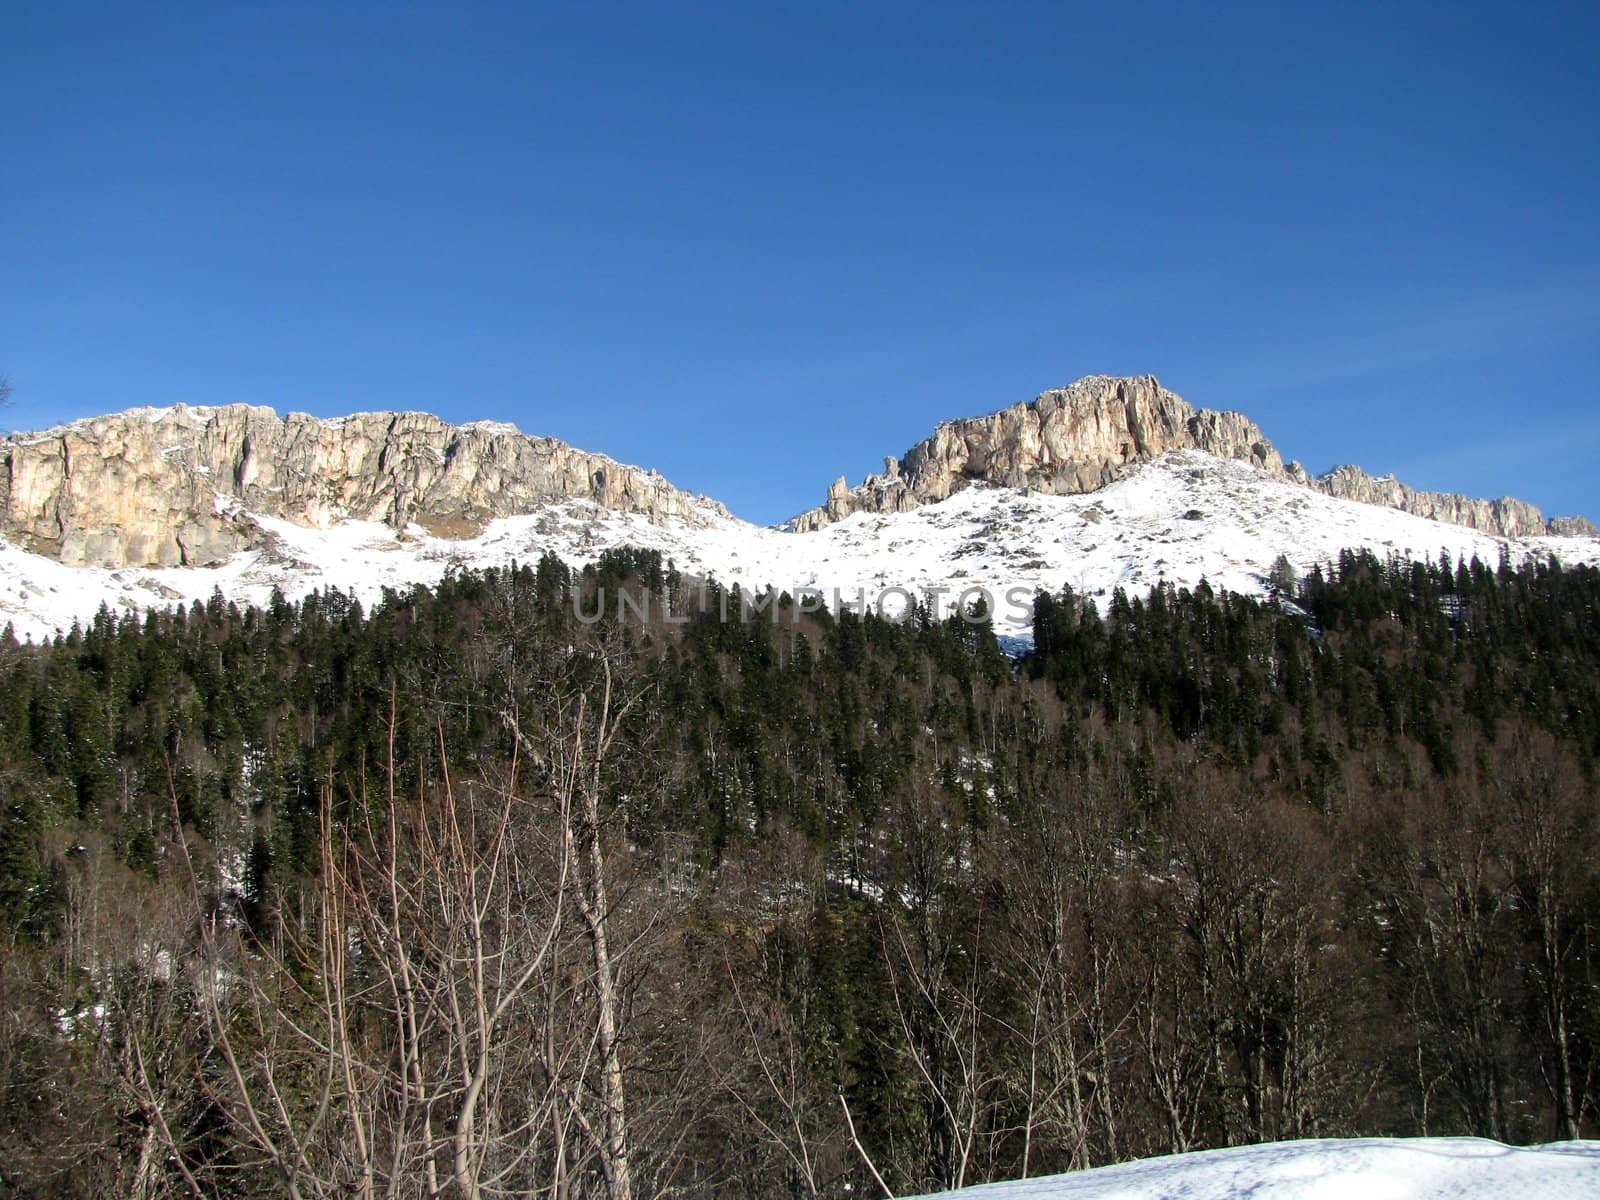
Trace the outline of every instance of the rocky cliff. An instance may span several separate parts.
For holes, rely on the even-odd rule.
[[[381,521],[403,531],[414,523],[441,537],[471,537],[493,518],[528,512],[542,504],[581,498],[616,511],[698,522],[727,512],[718,504],[680,492],[656,474],[490,422],[455,427],[424,413],[367,413],[329,420],[241,405],[199,409],[181,406],[94,418],[0,441],[0,534],[69,565],[120,566],[214,565],[237,551],[272,543],[257,516],[320,528],[346,518]],[[1384,506],[1506,537],[1537,535],[1600,536],[1582,517],[1546,521],[1535,507],[1512,499],[1488,501],[1412,489],[1346,466],[1312,479],[1297,463],[1285,463],[1255,425],[1239,414],[1195,409],[1153,379],[1092,376],[989,415],[945,422],[928,438],[853,488],[836,479],[823,505],[793,519],[790,530],[811,531],[856,512],[894,513],[938,502],[976,481],[1066,495],[1099,490],[1130,465],[1184,448],[1240,461],[1329,495]]]
[[[69,565],[126,566],[206,565],[270,540],[251,515],[281,518],[304,526],[321,527],[342,519],[380,520],[403,530],[414,522],[442,536],[469,536],[493,518],[522,513],[541,503],[582,498],[619,511],[698,520],[723,508],[673,488],[661,476],[494,423],[453,426],[425,413],[364,413],[328,421],[297,412],[281,419],[272,409],[241,405],[197,409],[180,405],[170,409],[139,410],[81,421],[42,433],[13,435],[0,443],[5,469],[0,484],[0,530],[14,541]]]
[[[831,486],[826,503],[791,520],[790,527],[798,532],[814,529],[858,511],[899,512],[944,499],[976,480],[1064,495],[1092,491],[1109,484],[1121,467],[1176,449],[1198,449],[1224,457],[1242,459],[1277,473],[1285,468],[1258,428],[1240,414],[1197,411],[1151,377],[1119,378],[1092,376],[989,415],[945,422],[898,460],[885,459],[885,470],[850,489],[842,477]]]
[[[1411,490],[1392,476],[1372,477],[1356,466],[1342,465],[1308,482],[1311,486],[1331,496],[1390,507],[1430,519],[1460,525],[1505,537],[1583,535],[1594,528],[1581,518],[1558,518],[1547,522],[1536,506],[1508,497],[1492,500],[1475,499],[1452,493]]]
[[[886,458],[884,471],[851,488],[843,476],[833,481],[824,504],[792,518],[787,527],[797,532],[814,530],[857,512],[902,512],[943,499],[976,481],[1066,495],[1094,491],[1111,482],[1125,466],[1177,449],[1193,449],[1244,462],[1335,497],[1376,504],[1506,537],[1537,535],[1594,536],[1594,526],[1580,516],[1546,520],[1535,506],[1509,498],[1491,501],[1409,489],[1391,477],[1373,477],[1352,466],[1341,466],[1319,477],[1310,477],[1297,462],[1285,463],[1257,426],[1240,414],[1194,408],[1150,376],[1130,378],[1091,376],[988,415],[946,422],[899,459]]]

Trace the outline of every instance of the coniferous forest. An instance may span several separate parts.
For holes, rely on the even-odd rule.
[[[141,617],[101,617],[46,646],[0,644],[0,1193],[22,1197],[857,1197],[1035,1175],[1155,1154],[1301,1136],[1471,1133],[1520,1143],[1600,1133],[1600,829],[1600,571],[1543,565],[1386,562],[1355,554],[1299,580],[1285,569],[1270,600],[1167,588],[1092,604],[1070,593],[1036,598],[1033,652],[1013,663],[982,620],[805,613],[780,596],[745,621],[719,619],[723,595],[647,553],[620,552],[577,574],[550,558],[360,605],[335,593],[243,612],[223,602]],[[575,598],[671,593],[686,622],[608,614]]]

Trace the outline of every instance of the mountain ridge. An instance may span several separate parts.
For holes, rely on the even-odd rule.
[[[972,587],[987,589],[993,605],[1025,597],[995,623],[1010,638],[1028,634],[1027,596],[1068,587],[1091,597],[1166,583],[1271,595],[1277,563],[1306,571],[1350,549],[1415,560],[1556,558],[1571,564],[1600,564],[1600,535],[1583,519],[1547,521],[1531,505],[1412,491],[1394,480],[1343,467],[1312,480],[1242,415],[1195,410],[1152,378],[1121,380],[1100,376],[1055,391],[1046,411],[1087,413],[1087,428],[1043,428],[1038,402],[939,424],[932,438],[857,489],[834,485],[834,512],[810,525],[758,526],[734,517],[721,503],[677,489],[660,475],[493,421],[453,426],[429,414],[369,412],[328,419],[239,405],[130,410],[4,438],[0,503],[0,616],[22,637],[41,638],[91,618],[101,606],[130,613],[223,596],[250,605],[331,586],[369,603],[452,572],[532,561],[549,552],[576,567],[624,545],[657,551],[691,577],[712,578],[756,592],[841,589],[865,602],[899,586],[949,599]]]
[[[133,567],[210,566],[270,540],[256,518],[277,517],[314,529],[345,520],[380,521],[402,530],[415,523],[442,535],[471,536],[491,521],[555,502],[585,498],[617,511],[692,521],[727,511],[720,503],[673,488],[660,474],[491,421],[452,425],[431,414],[377,411],[327,418],[240,404],[196,408],[181,405],[87,418],[36,433],[13,434],[0,443],[5,469],[0,482],[0,532],[35,552],[72,566]]]
[[[1379,505],[1505,537],[1600,535],[1593,524],[1581,517],[1558,517],[1547,521],[1535,505],[1509,497],[1486,501],[1461,494],[1413,490],[1389,475],[1373,476],[1356,466],[1342,465],[1313,477],[1297,462],[1286,462],[1255,423],[1239,412],[1195,408],[1152,376],[1126,377],[1091,375],[988,414],[939,422],[933,433],[896,458],[884,457],[884,472],[868,475],[853,489],[842,475],[830,486],[825,503],[790,518],[785,527],[797,532],[810,532],[857,511],[898,512],[941,501],[974,481],[1034,489],[1050,494],[1081,494],[1105,487],[1130,466],[1175,449],[1193,449],[1244,462],[1334,497]]]
[[[966,596],[984,596],[999,633],[1017,643],[1030,635],[1032,595],[1069,588],[1089,600],[1107,604],[1118,587],[1134,596],[1161,584],[1271,597],[1283,564],[1300,574],[1335,563],[1346,550],[1406,561],[1558,561],[1567,566],[1600,566],[1600,538],[1501,538],[1469,528],[1329,496],[1237,461],[1180,449],[1130,467],[1095,494],[1053,495],[978,482],[939,502],[900,513],[857,513],[809,534],[798,534],[702,509],[695,521],[605,509],[588,498],[547,504],[528,514],[494,519],[477,537],[440,538],[415,525],[401,531],[379,521],[345,520],[319,530],[268,516],[250,517],[265,536],[261,545],[210,567],[118,568],[65,566],[0,538],[0,624],[10,622],[17,637],[39,639],[93,619],[100,608],[132,613],[222,598],[254,607],[332,587],[368,606],[457,572],[533,563],[548,553],[577,569],[624,547],[657,552],[686,579],[712,579],[748,594],[820,592],[830,609],[899,608],[909,594],[945,616]]]

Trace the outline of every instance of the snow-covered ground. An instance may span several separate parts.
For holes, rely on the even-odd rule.
[[[1066,585],[1102,599],[1119,585],[1134,594],[1164,580],[1190,588],[1204,578],[1217,588],[1260,594],[1280,553],[1302,571],[1351,547],[1427,560],[1479,557],[1495,564],[1504,549],[1514,557],[1555,554],[1567,563],[1600,564],[1600,539],[1535,538],[1510,541],[1384,508],[1328,497],[1237,462],[1179,450],[1145,463],[1101,491],[1068,498],[979,485],[937,504],[893,515],[859,513],[813,533],[789,533],[724,516],[707,504],[696,521],[653,521],[575,500],[493,522],[478,538],[438,539],[415,527],[403,537],[382,524],[349,521],[321,530],[259,517],[277,539],[273,548],[246,552],[214,568],[125,569],[71,568],[0,541],[0,621],[12,621],[18,636],[38,639],[93,615],[103,603],[115,610],[139,610],[209,598],[215,589],[240,602],[262,604],[276,587],[293,600],[317,588],[338,587],[370,603],[385,589],[435,582],[449,571],[534,561],[548,549],[575,566],[592,561],[605,549],[628,545],[658,549],[683,571],[750,588],[821,589],[828,604],[877,605],[885,588],[903,587],[923,597],[938,588],[944,612],[966,588],[982,588],[990,595],[1001,635],[1027,635],[1032,592]],[[904,596],[890,594],[883,606],[897,613]]]
[[[980,1186],[942,1194],[967,1200],[1518,1200],[1589,1200],[1600,1195],[1600,1141],[1581,1141],[1520,1148],[1476,1138],[1368,1139],[1285,1142],[1157,1158],[1045,1178]]]

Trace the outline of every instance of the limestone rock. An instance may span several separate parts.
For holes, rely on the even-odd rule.
[[[702,521],[727,514],[722,506],[675,489],[659,475],[490,422],[453,426],[427,414],[378,412],[327,420],[241,405],[197,409],[182,406],[99,417],[0,441],[0,534],[69,565],[146,567],[215,564],[242,550],[272,544],[258,516],[319,528],[347,518],[380,521],[402,530],[414,524],[442,537],[474,536],[489,521],[575,498],[656,520]],[[1600,536],[1593,525],[1578,516],[1546,521],[1536,508],[1510,498],[1492,501],[1412,490],[1390,477],[1372,477],[1350,466],[1313,478],[1297,463],[1285,463],[1255,425],[1237,413],[1196,410],[1152,378],[1089,377],[986,416],[951,421],[854,488],[841,476],[829,487],[824,504],[791,520],[790,530],[810,531],[858,512],[899,513],[939,501],[977,482],[1058,494],[1089,492],[1104,486],[1130,465],[1181,448],[1241,461],[1333,496],[1383,505],[1499,535]]]
[[[831,488],[827,504],[794,518],[789,527],[797,531],[813,530],[856,511],[899,512],[941,500],[977,480],[1054,494],[1091,492],[1110,482],[1121,468],[1174,449],[1188,448],[1245,460],[1276,473],[1284,470],[1280,458],[1255,425],[1239,414],[1195,410],[1151,377],[1127,378],[1092,376],[989,415],[942,423],[928,438],[853,489]]]
[[[1412,490],[1391,476],[1371,477],[1356,466],[1342,465],[1313,480],[1311,486],[1331,496],[1390,507],[1419,516],[1507,537],[1540,536],[1554,531],[1535,506],[1509,497],[1492,500],[1473,499],[1458,494]]]
[[[1354,466],[1342,466],[1313,479],[1298,462],[1285,463],[1257,426],[1238,413],[1195,409],[1150,376],[1127,378],[1090,376],[986,416],[945,422],[898,460],[885,459],[885,470],[849,489],[842,478],[830,488],[825,505],[795,516],[786,527],[797,532],[814,530],[856,512],[901,512],[944,499],[974,481],[1057,494],[1089,493],[1108,484],[1126,467],[1176,449],[1193,449],[1244,462],[1332,496],[1384,506],[1505,537],[1593,535],[1594,526],[1579,516],[1547,522],[1536,507],[1515,499],[1479,500],[1453,494],[1411,490],[1390,476],[1372,477]]]
[[[1573,537],[1589,537],[1600,538],[1600,528],[1586,518],[1579,516],[1552,517],[1549,522],[1549,533],[1554,536]]]
[[[345,519],[381,521],[401,529],[414,521],[442,536],[470,535],[495,518],[526,512],[542,503],[581,498],[620,511],[699,520],[724,508],[675,489],[659,475],[574,449],[556,439],[525,436],[509,426],[485,423],[456,427],[427,414],[377,412],[327,420],[242,405],[200,409],[180,406],[93,418],[39,434],[16,434],[0,443],[6,469],[0,481],[0,527],[8,537],[70,565],[127,566],[208,565],[269,540],[251,515],[274,517],[318,528]]]

